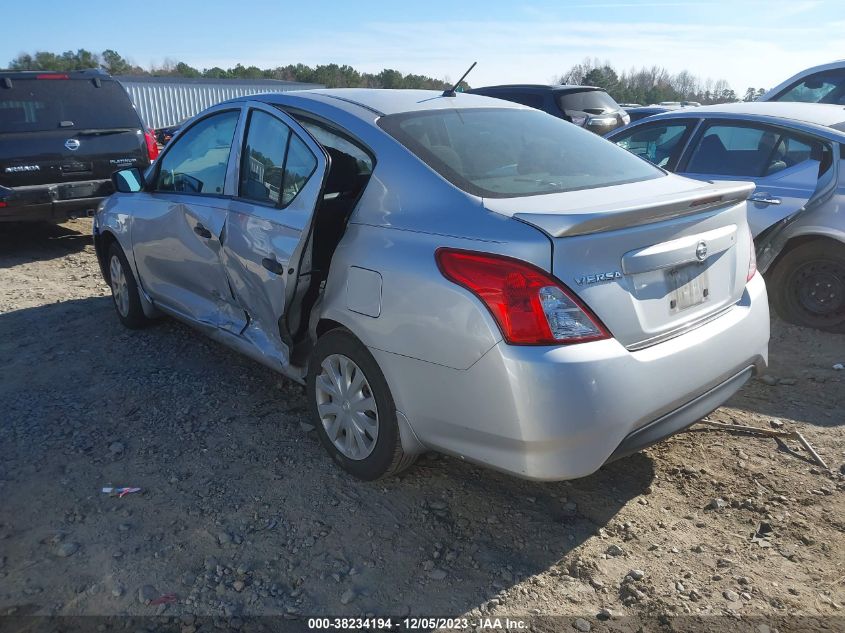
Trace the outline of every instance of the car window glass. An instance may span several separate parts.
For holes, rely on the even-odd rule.
[[[280,201],[283,184],[283,173],[286,153],[291,132],[288,126],[278,119],[260,110],[253,110],[250,115],[240,173],[239,196],[265,204],[277,205]]]
[[[557,98],[559,106],[564,110],[570,110],[586,112],[594,114],[598,114],[619,109],[619,107],[612,97],[602,90],[581,90],[573,92],[567,92],[560,94]]]
[[[314,172],[317,166],[317,161],[315,157],[301,139],[293,134],[290,139],[284,170],[282,188],[281,206],[285,206],[293,200]]]
[[[774,99],[776,101],[824,103],[845,105],[845,69],[839,69],[814,74],[802,80]]]
[[[312,121],[302,121],[303,126],[308,130],[327,152],[330,158],[330,165],[329,172],[324,189],[324,195],[328,196],[357,193],[366,182],[373,169],[373,162],[367,151],[346,137]]]
[[[691,124],[653,124],[634,129],[615,137],[614,142],[621,147],[659,166],[663,167],[681,151],[684,140]]]
[[[813,148],[809,143],[790,136],[783,136],[777,146],[775,151],[769,160],[765,175],[770,175],[810,160],[813,153]],[[819,155],[821,149],[819,146]]]
[[[198,122],[183,133],[171,146],[168,152],[162,158],[155,190],[194,194],[219,195],[223,194],[226,171],[233,138],[238,119],[238,111],[227,111],[212,115]]]
[[[747,126],[715,125],[709,127],[694,149],[685,171],[692,173],[753,177],[762,175],[767,167],[771,156],[779,139],[779,135],[767,129]]]
[[[663,172],[593,133],[555,117],[531,109],[468,108],[464,109],[405,113],[380,117],[378,124],[447,180],[469,193],[486,197],[515,197],[607,186],[662,177]]]
[[[70,135],[76,130],[91,129],[115,129],[128,128],[137,129],[141,127],[140,120],[126,92],[118,82],[109,80],[101,81],[99,88],[90,80],[70,79],[46,80],[12,79],[10,88],[0,87],[0,132],[24,132],[66,129]]]

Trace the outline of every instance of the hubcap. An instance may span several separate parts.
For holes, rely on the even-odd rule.
[[[122,264],[117,256],[115,254],[111,257],[109,270],[112,293],[116,308],[123,317],[127,317],[129,312],[129,292]]]
[[[333,354],[323,360],[320,373],[316,379],[316,390],[317,408],[321,423],[333,445],[345,456],[353,460],[363,460],[371,454],[378,438],[379,424],[377,406],[370,386],[363,372],[357,364],[349,358],[341,354]]]
[[[832,261],[821,260],[807,263],[796,270],[795,278],[797,297],[802,308],[816,317],[824,320],[835,321],[845,317],[845,268]]]

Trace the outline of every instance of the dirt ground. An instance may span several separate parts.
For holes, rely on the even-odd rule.
[[[799,630],[845,630],[845,465],[845,373],[832,367],[845,361],[845,335],[830,335],[773,322],[770,380],[753,380],[711,420],[800,430],[834,471],[823,473],[797,444],[697,427],[582,480],[541,484],[519,480],[449,458],[428,455],[402,477],[374,483],[352,481],[330,461],[310,428],[302,388],[170,319],[140,332],[120,327],[94,257],[87,219],[58,225],[0,226],[0,615],[170,615],[185,632],[198,628],[194,616],[211,616],[218,625],[236,627],[253,615],[281,615],[295,622],[316,615],[432,615],[474,618],[568,616],[557,620],[528,620],[535,630],[616,630],[652,617],[658,628],[681,630],[680,621],[723,631],[751,623],[754,631],[787,630],[805,616]],[[143,491],[120,498],[100,492],[103,486],[138,486]]]

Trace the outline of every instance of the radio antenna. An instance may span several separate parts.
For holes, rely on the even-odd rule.
[[[463,81],[472,70],[476,66],[477,62],[473,62],[473,63],[465,73],[461,77],[451,88],[444,91],[441,96],[446,97],[456,97],[456,90]]]

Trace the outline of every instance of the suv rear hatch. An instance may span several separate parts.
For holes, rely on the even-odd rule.
[[[639,349],[668,339],[717,316],[741,300],[746,283],[752,249],[745,200],[754,187],[747,183],[704,183],[673,176],[658,179],[595,189],[520,198],[484,198],[485,207],[533,225],[548,234],[552,243],[552,273],[574,292],[595,312],[617,340],[630,349]]]
[[[77,198],[97,195],[96,187],[64,184],[86,181],[107,181],[117,169],[129,166],[146,167],[150,163],[140,119],[125,91],[119,83],[107,77],[74,77],[70,74],[40,73],[26,73],[19,76],[10,73],[0,76],[0,186],[16,189],[56,184],[53,199]]]

